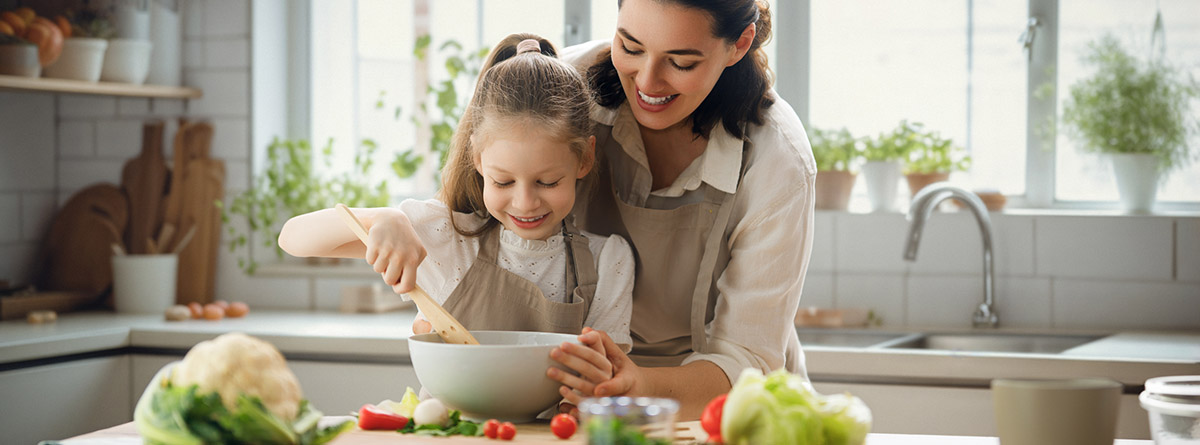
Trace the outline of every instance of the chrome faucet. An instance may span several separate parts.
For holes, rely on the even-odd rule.
[[[915,261],[917,250],[925,223],[937,205],[948,198],[954,198],[964,203],[972,211],[979,225],[983,242],[984,294],[983,302],[977,308],[973,317],[973,327],[995,327],[999,324],[994,302],[994,272],[992,246],[992,230],[989,215],[986,207],[977,195],[973,193],[945,182],[938,182],[922,188],[914,197],[907,216],[910,223],[904,256],[906,261]]]

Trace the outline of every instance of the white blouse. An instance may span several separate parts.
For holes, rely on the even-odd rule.
[[[398,208],[408,217],[427,252],[427,257],[418,268],[417,284],[442,305],[466,275],[479,253],[481,238],[461,235],[450,225],[449,209],[439,200],[410,200],[402,201]],[[607,332],[613,340],[627,350],[632,341],[629,333],[635,265],[631,249],[625,239],[617,235],[606,237],[585,232],[597,268],[598,279],[595,294],[583,325]],[[572,289],[566,289],[567,251],[563,234],[556,234],[545,240],[527,240],[502,227],[497,260],[500,267],[536,284],[546,297],[553,301],[566,302]],[[455,220],[463,230],[476,230],[486,221],[474,215],[454,213]]]

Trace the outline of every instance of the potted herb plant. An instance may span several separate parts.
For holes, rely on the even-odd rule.
[[[957,171],[966,171],[970,165],[970,158],[962,147],[954,145],[952,139],[943,139],[938,132],[921,133],[922,124],[913,124],[918,133],[917,144],[913,145],[906,161],[905,174],[912,196],[915,196],[918,191],[929,184],[948,180],[951,173]]]
[[[248,247],[251,237],[258,233],[263,247],[273,248],[278,259],[284,257],[277,241],[282,222],[291,217],[344,203],[353,207],[380,207],[388,205],[389,197],[386,179],[374,184],[367,179],[374,162],[373,157],[379,146],[369,139],[365,139],[356,149],[353,166],[350,171],[339,174],[322,174],[315,168],[313,148],[307,140],[281,140],[276,138],[267,149],[267,168],[255,177],[250,188],[234,198],[228,208],[222,207],[222,221],[229,235],[228,246],[231,252],[245,247],[245,258],[238,258],[238,266],[252,275],[258,266]],[[332,164],[332,139],[319,151],[324,171],[330,171]],[[245,224],[245,233],[240,232],[233,219],[241,219]]]
[[[1083,58],[1085,64],[1095,66],[1095,74],[1078,81],[1071,86],[1063,108],[1062,121],[1068,136],[1082,151],[1111,156],[1122,207],[1126,212],[1137,213],[1150,211],[1156,198],[1158,185],[1172,171],[1185,165],[1192,160],[1189,141],[1200,129],[1200,115],[1191,109],[1191,102],[1200,98],[1200,86],[1194,78],[1162,59],[1141,60],[1127,51],[1113,35],[1106,35],[1089,44],[1089,50]]]
[[[905,161],[910,153],[920,142],[920,124],[911,124],[906,120],[901,122],[897,128],[887,133],[882,133],[876,138],[865,140],[863,154],[864,163],[862,169],[867,188],[871,211],[885,211],[894,209],[897,188]]]
[[[813,128],[810,138],[812,149],[818,170],[815,187],[816,199],[815,205],[816,209],[839,210],[846,210],[857,174],[852,169],[860,156],[859,143],[845,127],[836,131]]]

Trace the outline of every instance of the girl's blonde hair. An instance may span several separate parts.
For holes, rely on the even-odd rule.
[[[475,231],[463,230],[450,218],[455,231],[465,236],[478,236],[499,222],[486,211],[483,197],[484,181],[476,169],[475,161],[480,155],[480,151],[499,132],[534,131],[564,141],[582,163],[590,165],[594,159],[588,142],[593,126],[590,116],[590,93],[582,76],[570,65],[557,58],[557,51],[549,41],[536,35],[522,33],[508,36],[495,46],[484,65],[473,95],[464,112],[452,141],[449,155],[442,172],[442,187],[437,196],[453,212],[469,213],[487,218],[487,222]],[[518,43],[528,39],[537,40],[540,51],[517,52]]]

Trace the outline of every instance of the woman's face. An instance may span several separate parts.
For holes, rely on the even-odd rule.
[[[746,40],[745,35],[735,45],[713,35],[711,31],[712,23],[708,11],[684,7],[667,1],[655,0],[625,0],[619,10],[617,29],[612,46],[612,61],[618,73],[626,97],[639,124],[650,129],[661,130],[685,122],[709,94],[725,68],[734,64],[744,55],[753,37],[753,31]]]
[[[543,240],[560,231],[559,224],[570,212],[574,204],[576,180],[585,176],[590,167],[580,162],[567,143],[538,131],[515,129],[509,133],[485,142],[476,161],[476,167],[484,182],[484,204],[490,214],[502,223],[504,227],[527,240]]]

